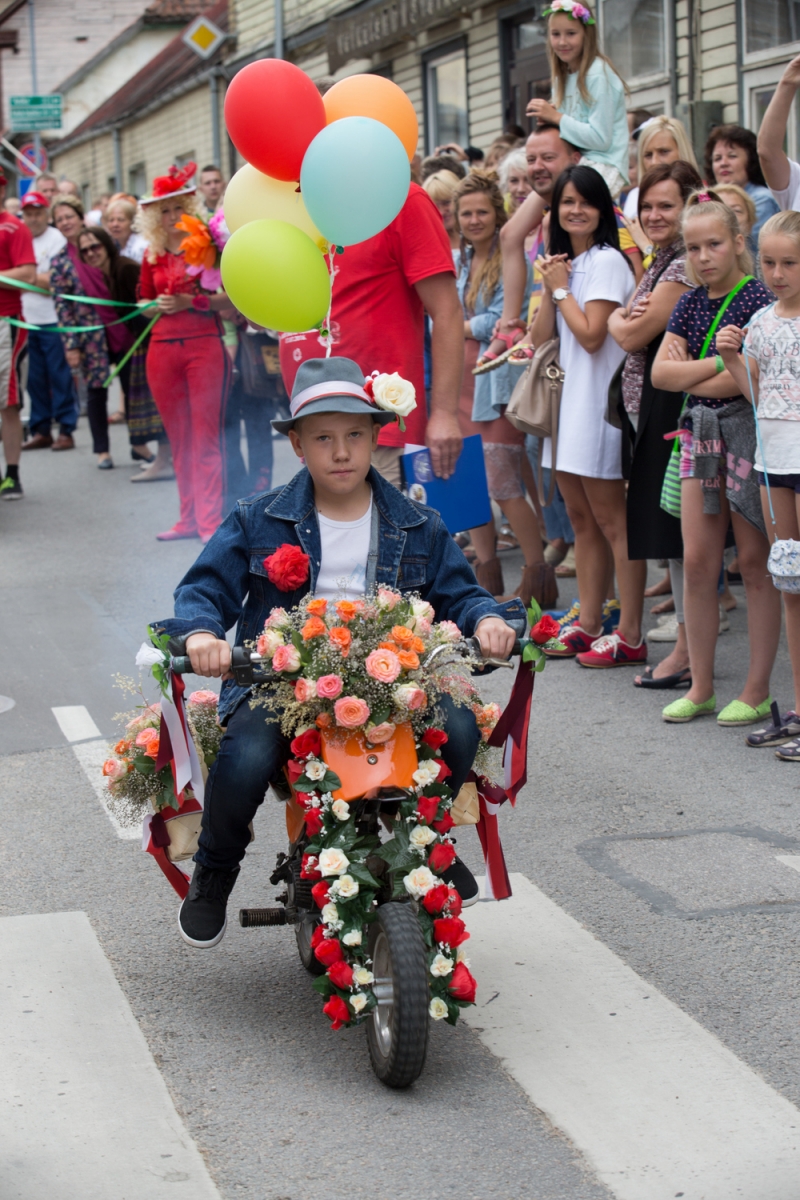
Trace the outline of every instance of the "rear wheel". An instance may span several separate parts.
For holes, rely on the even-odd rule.
[[[367,1039],[373,1069],[377,1077],[388,1086],[402,1089],[414,1082],[422,1072],[427,1051],[429,990],[427,975],[427,952],[416,915],[408,904],[388,903],[379,908],[375,922],[370,926],[369,945],[375,979],[374,989],[378,1002],[367,1025]]]
[[[294,861],[291,866],[291,872],[287,884],[287,906],[297,910],[297,916],[295,920],[295,934],[299,956],[305,969],[315,976],[323,975],[325,968],[316,957],[311,947],[311,938],[319,920],[319,914],[311,893],[311,882],[300,878],[301,865],[299,861]]]

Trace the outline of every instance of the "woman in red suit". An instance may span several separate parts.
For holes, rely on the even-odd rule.
[[[223,494],[223,417],[230,381],[230,359],[222,340],[223,331],[219,311],[232,307],[224,292],[206,292],[197,278],[188,274],[181,246],[187,234],[175,227],[185,214],[199,215],[194,186],[187,183],[197,169],[191,162],[181,169],[171,167],[169,175],[155,179],[152,196],[141,199],[137,227],[149,243],[141,268],[139,291],[141,299],[155,299],[161,315],[152,330],[146,362],[147,380],[166,429],[172,450],[180,499],[180,520],[170,529],[157,535],[161,541],[198,537],[206,543],[221,522]]]

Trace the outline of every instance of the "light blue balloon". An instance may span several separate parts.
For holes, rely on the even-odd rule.
[[[336,120],[326,127],[312,140],[303,159],[300,182],[303,201],[313,222],[328,241],[338,246],[350,246],[366,240],[383,230],[399,213],[408,195],[410,176],[408,156],[399,138],[389,127],[372,118],[353,116]]]

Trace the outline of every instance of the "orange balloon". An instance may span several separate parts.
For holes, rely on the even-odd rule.
[[[410,161],[416,153],[419,134],[417,115],[412,103],[404,91],[392,81],[381,76],[370,74],[358,74],[346,78],[335,84],[323,97],[327,124],[346,117],[359,116],[372,118],[388,126],[402,142]]]

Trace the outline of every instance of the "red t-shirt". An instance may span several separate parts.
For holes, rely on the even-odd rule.
[[[32,237],[26,225],[21,220],[3,210],[0,214],[0,272],[30,264],[36,265],[36,257],[34,251]],[[22,290],[0,286],[0,316],[22,317]]]
[[[452,253],[440,214],[423,189],[412,183],[403,209],[384,231],[335,257],[331,326],[334,337],[333,355],[352,359],[367,375],[374,370],[388,373],[397,372],[415,386],[417,407],[405,420],[406,432],[402,433],[396,423],[381,430],[381,445],[400,446],[409,443],[424,444],[427,415],[424,381],[424,308],[414,285],[427,277],[443,273],[455,274]],[[281,367],[285,386],[290,393],[298,366],[307,359],[326,356],[316,330],[302,334],[281,334]]]
[[[146,254],[142,263],[138,289],[139,299],[151,300],[162,294],[205,295],[198,278],[186,274],[184,255],[167,253],[157,257],[156,262],[151,265]],[[163,314],[156,323],[151,334],[151,341],[172,340],[202,336],[220,336],[221,324],[215,312],[189,309],[175,314]],[[156,310],[148,310],[146,315],[150,320]]]

